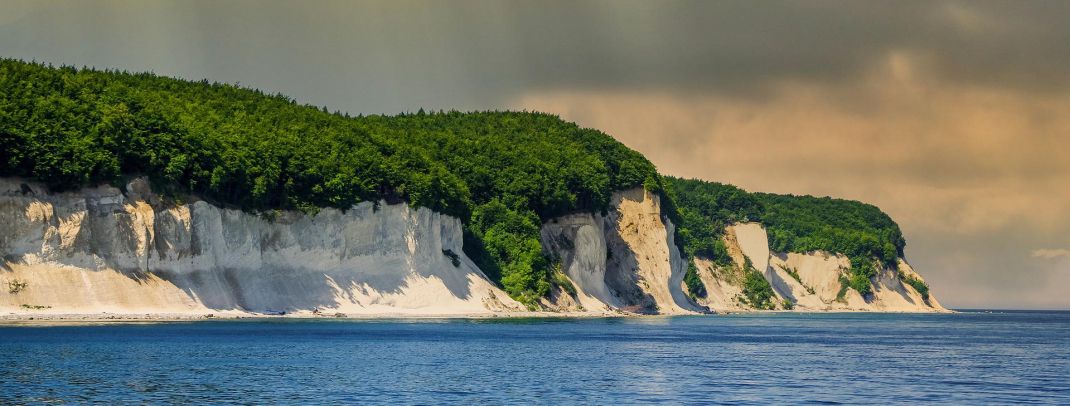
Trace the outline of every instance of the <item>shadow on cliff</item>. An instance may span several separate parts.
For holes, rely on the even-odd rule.
[[[771,264],[762,274],[767,280],[775,291],[782,297],[794,303],[797,303],[799,299],[795,295],[788,281],[781,276],[780,273],[776,272]]]
[[[139,229],[116,208],[97,206],[88,211],[83,225],[76,233],[72,247],[84,247],[79,250],[69,249],[52,260],[56,262],[97,272],[117,272],[143,285],[154,275],[180,289],[192,299],[213,310],[240,310],[256,312],[298,311],[379,304],[390,305],[394,299],[386,296],[402,294],[412,280],[440,281],[453,296],[463,300],[471,297],[471,288],[467,276],[474,273],[476,277],[481,277],[467,259],[457,268],[445,256],[427,263],[414,263],[415,259],[406,260],[406,253],[399,251],[396,256],[362,266],[343,267],[336,265],[326,271],[315,271],[299,264],[251,269],[220,266],[210,268],[175,271],[193,263],[195,257],[213,255],[196,236],[204,230],[184,230],[171,215],[156,215],[158,228],[147,238],[153,249],[141,250],[137,233],[150,231]],[[262,235],[261,255],[289,247],[274,234]],[[335,264],[346,261],[360,262],[360,258],[334,258]],[[288,263],[284,257],[269,261],[262,259],[261,263]],[[317,234],[331,231],[316,229]]]
[[[607,223],[605,226],[607,254],[605,280],[606,284],[617,297],[624,310],[644,314],[657,314],[659,309],[655,298],[640,287],[647,283],[640,274],[638,254],[630,249],[620,249],[620,247],[630,247],[618,230],[619,214],[611,213],[606,218]],[[621,193],[621,198],[640,202],[644,197],[640,192],[629,191]],[[619,247],[615,251],[613,247]]]
[[[348,270],[334,270],[327,272],[299,269],[219,269],[184,273],[168,272],[154,272],[158,276],[180,288],[193,299],[212,309],[219,310],[240,310],[256,312],[298,311],[358,306],[363,307],[377,304],[392,306],[396,299],[389,296],[403,293],[413,278],[426,279],[432,284],[438,279],[454,297],[463,300],[471,297],[470,283],[463,269],[443,270],[433,266],[425,266],[415,272],[410,272],[404,264],[397,266],[378,266],[379,271],[369,272],[356,268]],[[454,267],[448,262],[442,266]]]
[[[920,306],[908,292],[906,287],[899,278],[896,270],[885,267],[879,273],[873,286],[875,291],[872,296],[876,296],[876,292],[882,291],[886,288],[899,295],[903,300],[912,305]],[[925,306],[932,306],[928,303],[922,302]]]
[[[461,300],[469,299],[472,295],[469,277],[482,278],[466,258],[460,267],[455,266],[446,258],[427,264],[412,263],[404,257],[393,257],[365,266],[340,267],[326,271],[288,267],[277,267],[253,269],[226,268],[185,272],[154,271],[156,275],[180,288],[193,299],[212,309],[221,310],[243,310],[257,312],[291,311],[323,309],[358,306],[363,307],[377,304],[391,306],[399,299],[390,296],[403,294],[413,281],[432,283],[440,282],[451,295]],[[411,296],[422,292],[409,292]]]
[[[27,222],[20,235],[39,235],[33,244],[43,261],[77,269],[71,272],[116,272],[145,287],[159,283],[172,285],[208,308],[221,310],[278,311],[308,310],[396,303],[397,299],[389,297],[409,290],[416,281],[440,286],[409,292],[417,299],[400,302],[427,303],[420,295],[445,296],[444,290],[459,300],[470,299],[472,295],[470,278],[484,278],[467,257],[457,266],[437,248],[422,257],[408,252],[404,236],[383,242],[380,220],[368,221],[367,241],[346,241],[341,229],[318,217],[298,217],[290,222],[304,222],[304,228],[286,235],[260,218],[232,210],[221,210],[214,223],[190,224],[190,213],[200,210],[197,202],[182,206],[186,211],[186,218],[154,206],[150,212],[140,212],[127,206],[138,196],[127,196],[114,187],[80,189],[77,195],[42,194],[31,199],[6,200],[13,208],[6,211],[23,214],[33,202],[45,202],[53,211],[48,217]],[[338,248],[327,243],[319,258],[295,240],[294,232],[313,241],[321,241],[323,236],[334,237],[342,243]],[[11,273],[8,263],[23,262],[22,249],[16,250],[5,245],[0,270]],[[275,266],[258,268],[254,265],[232,267],[219,259],[234,255],[250,255],[245,264],[270,263]],[[349,244],[365,248],[370,240],[386,246],[360,254],[350,252]],[[226,224],[241,221],[257,224],[244,234],[225,230],[245,230],[241,227],[227,228]],[[203,234],[225,243],[214,252],[199,238]],[[239,247],[250,247],[243,238],[260,239],[251,250],[240,252]],[[310,258],[320,265],[303,263]],[[346,212],[333,212],[333,216],[343,216]],[[287,258],[287,252],[302,255]]]

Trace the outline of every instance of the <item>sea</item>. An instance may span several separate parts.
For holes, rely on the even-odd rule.
[[[963,311],[955,314],[777,313],[675,317],[385,320],[289,319],[228,320],[147,324],[127,323],[96,325],[0,326],[0,404],[608,404],[1006,404],[1070,404],[1070,311]]]

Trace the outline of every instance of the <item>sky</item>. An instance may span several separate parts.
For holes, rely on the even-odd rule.
[[[302,102],[353,113],[393,113],[418,110],[537,110],[604,131],[649,157],[666,174],[731,183],[751,191],[822,195],[866,201],[882,208],[899,223],[907,239],[906,255],[945,306],[960,308],[1027,308],[1070,309],[1070,23],[1070,1],[629,1],[227,1],[6,1],[0,2],[0,56],[58,64],[143,71],[195,80],[206,78],[286,94]]]

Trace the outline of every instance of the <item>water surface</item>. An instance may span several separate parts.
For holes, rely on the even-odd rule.
[[[0,327],[0,404],[25,403],[252,403],[539,403],[602,404],[656,402],[687,403],[943,403],[982,404],[1024,402],[1070,404],[1070,312],[1001,312],[939,315],[883,314],[783,314],[605,319],[419,320],[366,321],[338,320],[264,320],[86,326]]]

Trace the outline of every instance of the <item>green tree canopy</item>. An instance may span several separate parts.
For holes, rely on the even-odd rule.
[[[461,218],[466,222],[466,252],[514,297],[530,303],[547,292],[551,274],[538,246],[540,221],[569,212],[607,210],[612,191],[661,182],[653,165],[641,155],[597,130],[582,128],[547,114],[522,112],[446,112],[354,117],[295,102],[290,98],[226,84],[178,80],[151,74],[56,67],[5,59],[0,64],[0,176],[20,176],[40,181],[57,191],[104,183],[120,184],[127,176],[147,175],[158,190],[175,194],[193,194],[215,203],[248,210],[295,209],[310,212],[322,207],[348,208],[361,201],[407,202]]]
[[[898,257],[903,255],[905,241],[897,224],[877,207],[856,201],[822,197],[750,193],[734,186],[700,180],[665,177],[666,193],[676,205],[677,234],[686,255],[703,257],[724,265],[731,263],[721,238],[726,226],[735,222],[757,221],[763,224],[768,232],[770,249],[779,252],[807,252],[819,250],[847,255],[851,260],[852,268],[851,286],[863,294],[868,293],[869,278],[875,275],[875,265],[880,264],[894,268]]]

